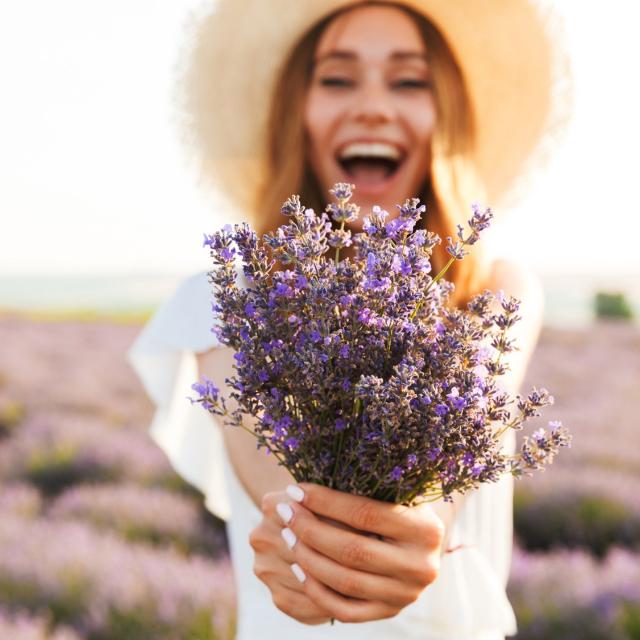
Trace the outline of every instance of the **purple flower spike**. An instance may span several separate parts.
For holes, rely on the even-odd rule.
[[[379,229],[376,225],[372,223],[370,218],[366,216],[363,220],[363,230],[369,235],[373,235],[379,231]]]
[[[427,209],[417,198],[406,200],[392,216],[378,206],[373,206],[359,233],[345,227],[359,216],[358,205],[352,202],[353,185],[340,183],[331,190],[335,200],[317,214],[294,195],[281,206],[286,222],[261,238],[245,223],[228,226],[204,238],[214,265],[209,275],[213,295],[212,310],[217,340],[235,352],[233,374],[227,381],[235,409],[227,410],[217,388],[206,379],[193,385],[197,403],[232,426],[244,426],[243,417],[250,414],[258,448],[274,455],[298,482],[313,482],[358,495],[409,505],[431,496],[450,501],[454,492],[464,493],[508,473],[518,478],[550,463],[560,448],[570,446],[570,434],[557,422],[523,437],[521,449],[513,456],[502,452],[497,434],[509,429],[519,430],[553,400],[547,390],[534,388],[529,394],[514,398],[502,391],[499,377],[509,369],[503,356],[516,348],[509,332],[519,320],[519,301],[487,291],[475,295],[463,310],[451,302],[452,285],[442,278],[455,260],[461,260],[491,222],[492,212],[474,204],[468,226],[459,225],[445,248],[451,257],[434,276],[432,255],[441,238],[418,224]],[[349,247],[349,257],[340,256]]]
[[[391,480],[396,482],[401,480],[404,474],[404,470],[400,467],[399,466],[395,466],[392,470],[390,474],[390,476]]]
[[[448,244],[446,250],[451,256],[457,260],[461,260],[469,253],[464,250],[464,242],[454,242],[451,237],[447,237]]]
[[[329,191],[336,199],[341,200],[348,200],[352,197],[352,193],[355,188],[354,184],[344,183],[337,183]]]
[[[337,419],[335,423],[335,427],[336,431],[343,431],[347,428],[347,423],[344,419],[340,418],[338,419]]]
[[[480,232],[489,227],[494,214],[489,207],[481,211],[479,204],[473,202],[472,207],[473,214],[472,217],[468,222],[469,226],[476,232]]]
[[[199,401],[206,404],[211,408],[217,407],[219,400],[219,395],[220,391],[208,377],[203,377],[201,382],[197,382],[191,385],[191,389],[199,395],[199,398],[195,400],[190,398],[192,404]]]
[[[435,411],[436,415],[441,416],[441,417],[446,415],[449,411],[449,410],[446,404],[440,403],[435,406]]]
[[[281,209],[281,213],[288,216],[292,216],[296,214],[300,214],[303,209],[301,205],[300,196],[294,195],[289,198],[283,205]]]

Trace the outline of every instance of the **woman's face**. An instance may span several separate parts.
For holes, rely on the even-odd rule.
[[[308,142],[308,159],[322,189],[326,192],[336,181],[355,184],[354,198],[366,216],[373,204],[383,206],[393,218],[397,212],[395,205],[419,194],[430,169],[430,144],[436,121],[436,109],[424,42],[414,21],[402,10],[386,6],[367,6],[354,9],[338,16],[322,34],[317,47],[311,81],[305,105],[305,126]],[[362,216],[354,225],[359,230],[362,225]]]

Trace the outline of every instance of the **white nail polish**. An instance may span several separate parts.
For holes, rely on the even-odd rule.
[[[293,511],[289,505],[285,503],[278,503],[276,506],[276,510],[282,520],[286,525],[290,521],[293,515]]]
[[[283,538],[289,549],[293,548],[297,541],[297,537],[292,530],[288,528],[284,528],[281,532]]]
[[[291,569],[297,579],[302,583],[304,583],[306,579],[306,576],[304,572],[300,566],[296,563],[295,563],[291,565]]]
[[[304,498],[304,492],[299,486],[295,485],[289,485],[286,489],[287,494],[294,500],[297,502],[302,502]]]

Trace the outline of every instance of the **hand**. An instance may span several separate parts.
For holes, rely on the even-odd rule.
[[[263,501],[263,511],[271,523],[278,510],[287,525],[282,534],[291,546],[292,554],[289,558],[307,601],[332,618],[345,622],[360,622],[393,617],[403,608],[416,600],[425,587],[435,580],[439,571],[445,527],[433,509],[427,504],[411,508],[373,500],[306,483],[289,488],[289,501],[274,503],[275,496],[268,494]],[[300,619],[294,611],[293,617]]]
[[[295,562],[293,552],[289,550],[282,536],[283,522],[276,509],[278,504],[285,504],[291,500],[288,494],[283,491],[266,493],[262,500],[263,517],[259,525],[251,532],[249,540],[255,554],[253,570],[257,577],[265,583],[271,592],[273,601],[276,607],[288,615],[305,624],[314,625],[325,623],[331,619],[331,614],[317,604],[305,593],[303,584],[297,579],[291,569],[291,565]]]

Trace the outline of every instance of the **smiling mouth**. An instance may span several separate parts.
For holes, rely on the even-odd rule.
[[[357,183],[369,185],[377,184],[387,180],[394,176],[404,161],[404,154],[397,146],[384,143],[352,143],[344,147],[337,155],[337,161],[349,178]]]
[[[355,157],[347,160],[341,160],[340,164],[349,177],[357,181],[368,182],[377,182],[389,178],[396,173],[399,166],[399,162],[385,159],[368,157]]]

